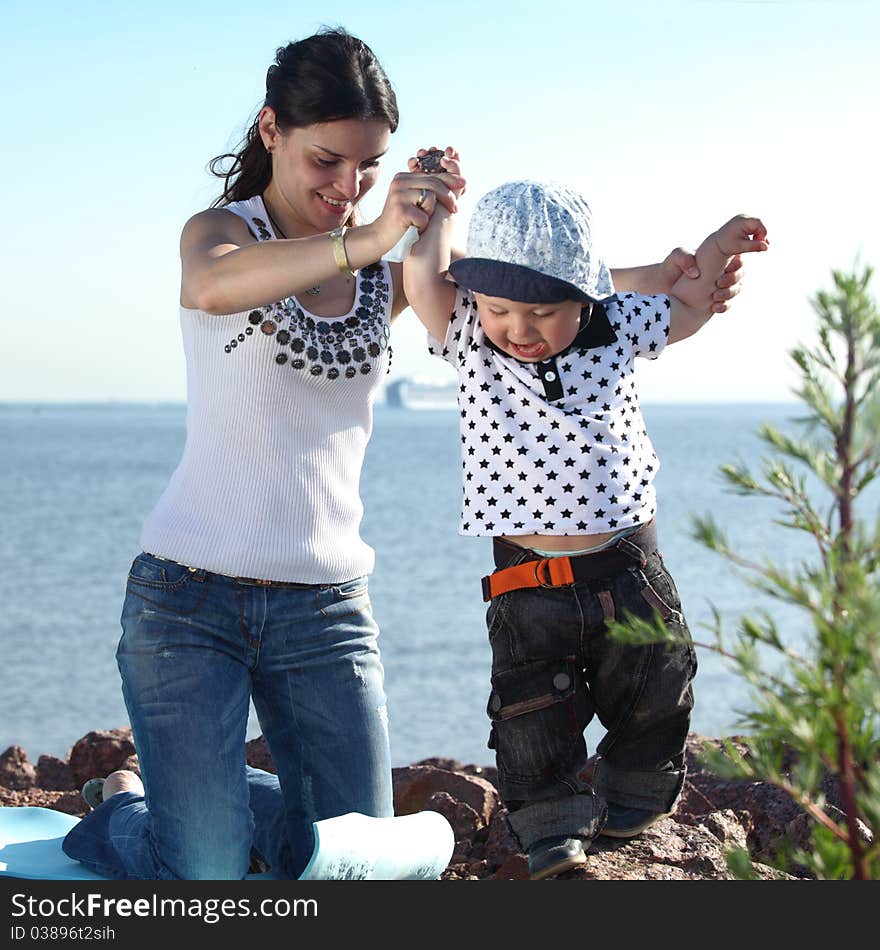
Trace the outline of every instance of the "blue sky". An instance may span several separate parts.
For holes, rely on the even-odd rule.
[[[787,399],[793,379],[786,352],[812,335],[811,294],[830,283],[830,268],[880,260],[880,198],[876,185],[879,5],[869,0],[670,0],[666,2],[405,2],[156,2],[141,4],[5,0],[0,10],[0,106],[6,125],[0,163],[6,193],[0,280],[0,401],[184,400],[186,389],[177,308],[179,280],[178,235],[187,217],[211,203],[218,186],[205,172],[206,161],[235,143],[262,100],[264,75],[277,47],[327,25],[343,25],[373,46],[396,88],[402,117],[378,185],[363,207],[377,214],[386,183],[420,144],[457,145],[470,183],[459,224],[462,242],[473,201],[502,180],[519,177],[563,179],[583,189],[593,207],[605,258],[612,266],[653,262],[677,244],[691,246],[737,211],[760,215],[769,227],[771,252],[750,259],[737,307],[639,371],[645,401],[766,401]],[[393,330],[394,374],[449,378],[450,368],[427,354],[420,324],[407,312]]]

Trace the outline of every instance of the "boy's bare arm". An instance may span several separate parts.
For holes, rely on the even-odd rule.
[[[713,315],[713,293],[716,289],[716,279],[724,272],[734,257],[744,253],[765,251],[769,248],[766,229],[759,218],[737,215],[705,239],[696,251],[696,258],[700,276],[694,280],[683,275],[676,281],[670,293],[671,308],[669,344],[682,340],[696,333]]]
[[[455,301],[455,287],[447,277],[450,261],[452,224],[451,215],[447,209],[438,206],[419,239],[412,247],[403,264],[403,276],[405,293],[411,307],[419,319],[434,338],[442,342],[446,335]]]
[[[448,209],[438,203],[434,209],[427,226],[423,229],[418,240],[412,247],[403,264],[403,283],[407,300],[419,319],[434,338],[443,342],[450,321],[455,299],[455,288],[447,276],[453,252],[452,247],[453,225],[452,216]],[[444,154],[441,170],[460,175],[460,161],[458,151],[448,146]],[[419,158],[409,160],[410,169],[415,171]],[[452,188],[456,198],[463,192],[462,188]],[[426,155],[422,148],[418,156]]]
[[[610,268],[615,290],[621,293],[633,292],[644,295],[669,294],[676,281],[684,274],[690,279],[696,279],[699,275],[694,254],[680,247],[672,250],[663,261],[653,264],[622,268]],[[717,277],[712,298],[713,313],[727,312],[740,289],[742,262],[736,255],[722,274]]]

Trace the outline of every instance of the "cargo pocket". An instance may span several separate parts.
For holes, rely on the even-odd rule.
[[[525,781],[543,780],[566,768],[577,744],[583,741],[583,730],[586,724],[586,694],[582,671],[572,658],[532,662],[493,676],[487,712],[492,722],[489,746],[496,749],[498,769],[507,779]]]

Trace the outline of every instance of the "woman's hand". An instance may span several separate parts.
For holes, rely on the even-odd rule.
[[[679,247],[672,250],[663,261],[656,265],[656,288],[653,293],[669,293],[675,283],[683,274],[689,278],[694,279],[700,276],[695,255]],[[739,255],[735,255],[715,283],[716,288],[712,295],[712,312],[722,313],[728,310],[733,299],[741,291],[741,279],[742,261]]]
[[[448,170],[441,174],[429,174],[418,171],[418,158],[411,158],[408,163],[410,171],[397,173],[391,183],[383,210],[372,226],[384,253],[394,247],[411,224],[421,232],[427,225],[435,210],[441,206],[451,213],[457,212],[457,196],[464,191],[465,181],[458,173],[458,156],[454,149],[448,149],[442,163]],[[420,150],[421,155],[425,155],[425,150]]]

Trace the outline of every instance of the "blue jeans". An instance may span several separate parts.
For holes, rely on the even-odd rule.
[[[487,711],[492,721],[489,745],[496,750],[500,793],[508,809],[510,825],[524,850],[544,837],[575,835],[590,839],[601,829],[606,802],[658,812],[672,810],[685,780],[684,752],[693,702],[692,681],[698,665],[676,587],[657,549],[640,550],[638,534],[626,539],[633,562],[618,572],[562,587],[512,590],[493,600],[487,612],[488,635],[492,649],[492,688]],[[657,612],[677,639],[676,644],[627,645],[608,636],[606,620],[623,619],[627,613],[648,620]],[[598,747],[592,778],[587,780],[588,756],[583,731],[595,715],[607,730]],[[534,557],[526,548],[509,562],[522,563]]]
[[[65,838],[64,852],[99,873],[115,878],[156,879],[241,879],[247,874],[252,850],[281,877],[297,878],[314,850],[312,822],[354,811],[381,818],[393,814],[390,760],[383,676],[365,577],[334,585],[262,586],[143,554],[134,560],[128,580],[117,659],[146,794],[115,794],[82,820]],[[278,775],[247,767],[243,753],[251,696]]]

